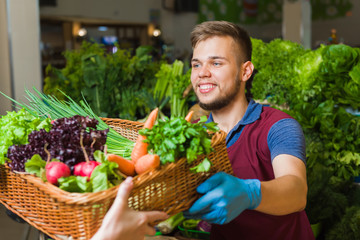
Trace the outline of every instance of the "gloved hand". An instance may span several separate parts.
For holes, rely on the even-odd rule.
[[[220,224],[224,224],[230,222],[246,209],[254,209],[261,203],[261,185],[259,180],[255,179],[250,179],[244,180],[230,175],[223,172],[220,172],[215,174],[207,180],[198,186],[197,190],[199,193],[204,195],[193,204],[189,210],[183,212],[186,218],[201,219],[211,223]]]

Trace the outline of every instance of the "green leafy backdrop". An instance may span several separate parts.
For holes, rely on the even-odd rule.
[[[278,22],[282,22],[282,10],[283,0],[270,0],[266,1],[254,0],[199,0],[200,8],[198,18],[199,22],[211,20],[224,20],[236,23],[251,24],[261,24]],[[353,8],[350,0],[311,0],[312,12],[312,20],[325,19],[332,19],[346,16],[348,12]]]
[[[275,39],[267,43],[257,39],[252,39],[253,49],[252,61],[257,71],[254,77],[251,91],[255,99],[263,100],[275,108],[280,107],[294,117],[301,125],[305,134],[306,144],[308,191],[308,198],[306,211],[311,224],[322,222],[322,230],[317,240],[345,240],[360,239],[360,187],[353,182],[360,174],[360,99],[360,48],[354,48],[343,44],[333,45],[322,45],[316,49],[304,49],[300,44],[285,40]]]

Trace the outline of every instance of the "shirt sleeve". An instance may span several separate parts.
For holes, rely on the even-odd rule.
[[[300,125],[295,119],[288,118],[280,120],[273,125],[270,129],[267,139],[268,144],[271,155],[271,161],[277,156],[281,154],[288,154],[296,157],[302,160],[306,165],[306,158],[305,139],[304,134]]]

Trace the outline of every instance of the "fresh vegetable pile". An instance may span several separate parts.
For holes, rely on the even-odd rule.
[[[95,118],[98,122],[96,128],[99,130],[109,129],[106,140],[107,150],[110,153],[117,154],[126,157],[130,157],[134,144],[132,141],[126,138],[111,128],[96,115],[84,99],[79,104],[67,95],[63,94],[67,99],[67,101],[61,100],[53,96],[42,93],[34,88],[35,94],[26,89],[28,104],[21,103],[7,96],[1,92],[0,93],[27,111],[28,116],[32,115],[38,119],[45,120],[49,118],[53,119],[68,118],[78,115],[85,117]]]
[[[53,121],[51,129],[48,132],[44,129],[31,132],[28,136],[29,143],[24,145],[13,145],[9,147],[7,156],[10,160],[9,166],[14,170],[21,172],[25,170],[24,165],[26,160],[31,158],[34,154],[39,154],[42,159],[47,159],[48,154],[69,166],[72,171],[74,170],[74,166],[79,163],[85,161],[86,154],[90,160],[94,160],[93,154],[97,150],[103,151],[106,140],[106,136],[109,130],[96,130],[97,120],[88,117],[74,116],[75,117],[57,119]]]
[[[44,128],[35,130],[28,134],[28,144],[17,144],[13,145],[8,148],[7,157],[8,166],[14,171],[35,174],[43,180],[58,186],[62,189],[71,192],[95,192],[107,189],[118,184],[122,177],[118,172],[118,164],[106,160],[106,156],[104,152],[107,134],[110,129],[100,130],[96,130],[98,120],[77,115],[69,118],[63,118],[52,121],[52,124],[48,132]]]
[[[180,158],[185,157],[187,158],[188,163],[192,163],[200,155],[206,155],[212,152],[211,139],[211,134],[208,132],[214,132],[218,130],[216,123],[205,123],[206,119],[205,115],[198,123],[189,123],[193,112],[190,112],[185,118],[181,117],[177,117],[160,119],[156,122],[159,111],[156,107],[149,115],[143,127],[140,131],[131,155],[131,159],[127,159],[114,154],[108,154],[108,160],[114,162],[118,163],[120,172],[125,175],[129,176],[133,176],[137,174],[141,174],[169,163],[174,162]],[[200,164],[190,169],[190,171],[197,172],[208,172],[211,166],[211,162],[206,157]]]
[[[21,173],[25,172],[37,175],[43,180],[51,183],[66,191],[73,192],[95,192],[107,189],[118,184],[125,176],[133,176],[147,172],[167,163],[174,162],[179,158],[186,157],[189,163],[193,162],[201,153],[206,155],[212,152],[210,132],[214,132],[218,130],[215,123],[205,123],[206,117],[202,118],[198,123],[189,123],[193,112],[189,113],[185,118],[181,117],[166,118],[157,120],[159,109],[154,109],[149,115],[142,130],[139,131],[138,137],[131,152],[131,158],[108,152],[107,143],[107,138],[111,128],[99,128],[99,121],[95,118],[67,113],[71,116],[51,120],[47,118],[42,120],[29,114],[24,108],[17,113],[10,113],[2,118],[0,123],[4,123],[2,127],[8,127],[7,137],[2,140],[6,142],[5,147],[7,151],[3,153],[3,157],[12,171]],[[199,165],[189,170],[196,172],[207,172],[211,165],[210,161],[206,158]],[[49,111],[49,115],[58,116],[59,112],[53,104],[48,104],[47,110],[52,106],[53,110]],[[45,110],[39,106],[35,109],[27,107],[27,110],[35,115]],[[16,121],[12,121],[12,125],[8,123],[13,117],[25,121],[21,125]],[[21,132],[21,140],[16,140],[12,135],[17,132]],[[63,103],[58,102],[57,106],[63,106],[62,110],[67,109]],[[19,128],[27,122],[26,129]],[[48,103],[50,98],[44,98]],[[23,119],[19,116],[27,116]]]

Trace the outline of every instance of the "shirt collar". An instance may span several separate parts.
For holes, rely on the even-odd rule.
[[[238,129],[241,125],[246,125],[254,122],[261,117],[260,116],[260,115],[262,111],[262,105],[258,103],[251,99],[248,106],[246,111],[243,117],[235,126],[231,131]],[[207,123],[209,122],[213,122],[213,117],[211,112],[208,118]]]

